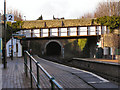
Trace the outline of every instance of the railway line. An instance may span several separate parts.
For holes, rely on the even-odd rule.
[[[112,82],[117,84],[120,85],[120,83],[118,77],[114,77],[110,75],[107,75],[103,73],[95,72],[89,69],[83,69],[83,68],[79,68],[79,67],[77,67],[77,65],[75,66],[75,65],[71,65],[72,62],[72,59],[65,60],[61,59],[59,57],[56,56],[47,56],[47,57],[44,57],[44,59],[50,60],[49,61],[57,62],[57,63],[64,64],[64,65],[71,66],[71,67],[76,67],[76,68],[83,69],[83,70],[86,70],[94,73],[103,77],[103,78],[106,78],[107,80],[110,80]],[[102,62],[103,61],[103,63],[105,62],[105,63],[109,63],[110,62],[110,65],[112,62],[113,64],[118,64],[118,62],[117,62],[118,60],[114,61],[114,60],[99,60],[98,59],[96,61],[100,62],[99,61]],[[120,72],[118,71],[118,74],[120,74]],[[92,60],[92,61],[95,61],[95,60]],[[119,67],[119,66],[116,66],[116,67]],[[86,59],[85,59],[86,60]],[[91,59],[90,60],[91,60]]]
[[[112,89],[110,88],[118,89],[119,87],[118,85],[111,82],[110,81],[103,78],[93,73],[83,70],[75,68],[60,64],[46,60],[38,57],[39,56],[34,56],[35,59],[40,62],[40,63],[51,75],[55,77],[55,78],[58,82],[59,83],[65,88],[77,88],[81,89],[80,88],[86,89],[90,88],[89,89],[97,90],[95,89],[102,89],[106,88],[109,89],[107,88]],[[53,60],[53,61],[57,60],[56,56]],[[52,59],[52,57],[49,58]]]

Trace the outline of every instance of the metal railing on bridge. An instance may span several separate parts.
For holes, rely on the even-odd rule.
[[[80,26],[68,27],[52,28],[43,28],[37,29],[21,30],[19,32],[20,34],[24,34],[26,37],[26,39],[33,39],[37,38],[35,39],[42,38],[40,39],[45,38],[54,38],[52,37],[59,38],[66,38],[64,37],[69,38],[76,37],[80,37],[85,36],[83,37],[90,36],[97,36],[101,35],[99,36],[109,33],[109,30],[107,26],[95,25],[91,25],[93,26]]]
[[[36,85],[38,89],[42,89],[41,85],[40,84],[40,78],[39,69],[41,69],[43,73],[47,76],[50,82],[51,86],[51,90],[53,90],[55,87],[56,85],[56,88],[60,89],[58,90],[63,90],[63,88],[55,79],[55,78],[50,75],[40,64],[36,59],[34,59],[32,55],[27,51],[25,51],[24,54],[24,66],[26,77],[28,76],[28,70],[30,73],[30,78],[31,88],[33,88],[33,79],[36,83]],[[36,79],[34,72],[33,74],[32,65],[32,61],[36,64],[36,68],[37,72],[36,70],[37,74],[37,78]],[[30,63],[28,66],[28,62],[27,57],[29,57],[29,63]]]

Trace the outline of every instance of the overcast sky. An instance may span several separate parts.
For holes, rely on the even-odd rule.
[[[53,17],[53,15],[57,18],[65,17],[63,18],[68,19],[76,19],[88,12],[94,12],[96,8],[98,3],[101,2],[106,1],[108,0],[6,0],[7,2],[7,9],[11,8],[15,9],[14,8],[19,10],[25,17],[26,15],[26,19],[29,20],[36,20],[41,14],[43,15],[43,19],[52,19]],[[0,12],[2,13],[4,2],[4,0],[0,0],[0,10],[1,10]]]

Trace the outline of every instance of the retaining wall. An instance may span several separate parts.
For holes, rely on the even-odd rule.
[[[120,79],[120,64],[115,63],[111,63],[96,61],[89,61],[85,59],[83,59],[73,58],[71,62],[70,63],[72,66],[86,70],[94,72],[100,75],[105,77],[106,78],[112,79],[116,81],[120,81],[117,79]]]

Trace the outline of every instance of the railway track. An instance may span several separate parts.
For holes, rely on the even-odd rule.
[[[43,62],[43,67],[50,73],[54,76],[59,83],[62,84],[63,87],[66,88],[74,88],[78,86],[74,86],[75,83],[76,85],[77,79],[75,82],[71,80],[72,81],[68,80],[70,82],[68,82],[65,80],[63,79],[67,79],[68,78],[67,77],[72,78],[73,78],[73,77],[78,79],[79,80],[80,80],[90,87],[87,88],[93,88],[91,89],[95,90],[103,88],[113,88],[117,90],[118,86],[118,85],[115,84],[95,74],[90,72],[79,69],[78,69],[71,67],[70,67],[63,65],[55,63],[54,62],[57,62],[62,63],[58,61],[57,57],[46,57],[46,59],[48,59],[52,61],[55,61],[53,62],[51,62],[47,60],[40,58],[36,56],[35,55],[36,61],[37,59],[40,63],[41,61],[41,65]],[[59,76],[57,73],[57,71],[60,71],[62,70],[66,74],[67,72],[68,76],[66,76],[66,78],[65,78],[64,73],[60,73],[62,74],[60,75],[64,77],[59,78],[61,77],[57,77]],[[72,85],[68,85],[65,83],[69,83],[73,84],[73,87]],[[52,70],[50,70],[51,66],[52,66]],[[55,68],[56,68],[58,69],[56,70],[57,69],[53,70]],[[77,84],[79,87],[80,83],[79,82],[79,85]],[[62,78],[62,80],[60,79]],[[70,86],[72,87],[69,87]]]
[[[79,67],[74,66],[70,64],[69,63],[73,60],[66,60],[66,61],[62,59],[61,59],[57,56],[48,56],[43,58],[45,58],[45,59],[55,62],[69,66],[77,68]],[[101,73],[95,72],[87,69],[87,70],[91,72],[101,76],[102,77],[107,79],[108,80],[109,80],[114,83],[120,85],[120,80],[116,77],[112,77],[112,76]],[[81,69],[86,70],[86,69],[80,68],[78,69]]]

